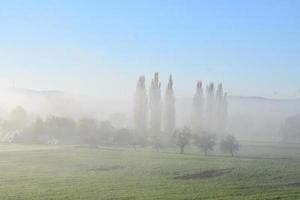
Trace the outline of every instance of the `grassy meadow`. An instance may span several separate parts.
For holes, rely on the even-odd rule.
[[[176,149],[157,152],[152,149],[139,149],[135,151],[131,148],[100,147],[95,148],[68,146],[23,145],[9,144],[0,144],[0,199],[7,200],[68,199],[72,200],[81,199],[129,200],[134,199],[167,199],[174,200],[179,199],[228,200],[243,199],[247,200],[264,199],[300,199],[300,147],[283,146],[268,144],[244,144],[242,149],[236,157],[231,157],[218,152],[206,157],[193,149],[187,149],[186,154],[182,155],[177,153]]]

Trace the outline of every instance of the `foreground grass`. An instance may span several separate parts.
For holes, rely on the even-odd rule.
[[[259,157],[250,151],[253,147],[249,146],[249,157],[245,151],[239,158],[233,158],[220,155],[205,157],[198,154],[192,154],[182,155],[170,152],[158,153],[147,149],[135,151],[130,149],[108,148],[88,149],[90,148],[20,145],[0,145],[0,199],[26,199],[30,200],[39,199],[140,199],[220,199],[224,200],[245,199],[300,199],[300,155],[296,152],[300,149],[293,149],[293,156],[289,157],[290,153],[287,149],[285,157],[268,154],[264,151],[264,157]],[[279,149],[273,146],[274,151]]]

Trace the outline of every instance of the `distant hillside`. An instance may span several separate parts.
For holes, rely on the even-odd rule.
[[[118,112],[127,113],[131,110],[130,108],[130,102],[126,102],[115,100],[105,100],[84,95],[73,94],[61,91],[40,91],[27,89],[13,88],[0,88],[0,116],[4,116],[12,109],[17,106],[21,105],[34,116],[35,115],[45,116],[50,115],[54,115],[74,118],[91,117],[99,119],[106,119],[110,114]]]

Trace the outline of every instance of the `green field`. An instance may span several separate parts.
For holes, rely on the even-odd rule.
[[[244,145],[238,156],[234,158],[218,153],[212,156],[204,156],[192,149],[188,149],[185,155],[176,154],[175,149],[162,152],[156,152],[151,149],[139,149],[135,151],[130,148],[123,148],[103,147],[95,148],[59,146],[20,145],[2,144],[0,148],[0,199],[6,200],[13,199],[26,199],[30,200],[39,199],[146,199],[226,199],[230,200],[239,199],[300,199],[300,149],[296,147],[289,147],[269,145]]]

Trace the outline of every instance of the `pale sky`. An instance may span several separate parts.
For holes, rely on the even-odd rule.
[[[269,0],[230,1],[216,0],[211,1],[185,0],[129,1],[125,0],[101,1],[61,1],[57,0],[47,1],[21,1],[8,0],[0,2],[0,87],[17,87],[41,90],[59,90],[76,93],[90,94],[110,98],[121,98],[132,95],[139,75],[146,75],[148,87],[154,72],[158,71],[161,75],[163,90],[169,75],[173,74],[176,96],[181,97],[192,97],[197,80],[203,80],[205,84],[211,81],[223,82],[225,89],[231,95],[261,96],[273,98],[297,98],[300,87],[300,1],[294,0],[277,1]]]

